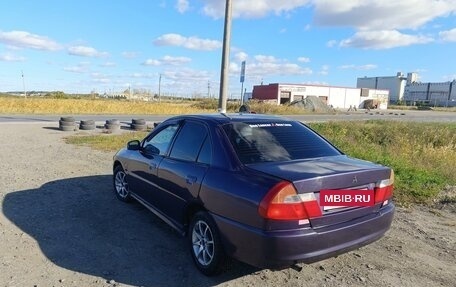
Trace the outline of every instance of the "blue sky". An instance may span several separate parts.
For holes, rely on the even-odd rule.
[[[0,1],[0,91],[22,91],[24,82],[26,90],[51,90],[71,93],[106,92],[118,92],[129,88],[158,92],[159,78],[162,74],[161,92],[185,96],[208,95],[217,96],[219,91],[221,57],[225,0],[138,0],[132,1],[74,0],[18,0],[14,1]],[[229,85],[231,96],[239,96],[241,86],[239,79],[241,61],[246,60],[246,77],[244,86],[249,92],[253,85],[275,83],[319,84],[354,87],[357,77],[394,75],[398,72],[418,72],[422,82],[441,82],[456,79],[456,0],[232,0],[233,8]]]

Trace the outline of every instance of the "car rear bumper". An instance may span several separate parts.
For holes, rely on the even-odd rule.
[[[216,222],[221,232],[225,250],[231,256],[241,261],[260,268],[266,268],[277,269],[287,267],[299,262],[310,263],[339,255],[366,245],[381,238],[390,227],[393,219],[395,207],[392,203],[377,212],[340,224],[318,229],[306,228],[297,230],[277,231],[264,231],[246,226],[219,216],[213,215]]]

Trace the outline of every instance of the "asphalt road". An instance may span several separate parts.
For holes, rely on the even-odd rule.
[[[305,122],[341,121],[360,120],[393,120],[406,121],[429,122],[451,122],[456,123],[456,112],[424,111],[411,111],[389,110],[382,111],[376,110],[370,112],[361,110],[356,112],[339,112],[332,114],[317,114],[289,115],[285,117]],[[160,122],[172,115],[74,115],[76,120],[94,120],[97,122],[103,122],[108,119],[118,119],[122,122],[130,123],[133,118],[137,119],[142,118],[149,122]],[[61,115],[0,115],[0,123],[27,122],[58,122]]]

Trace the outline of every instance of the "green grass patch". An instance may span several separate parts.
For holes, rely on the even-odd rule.
[[[346,122],[314,123],[309,125],[323,135],[340,149],[348,155],[386,165],[394,169],[395,173],[395,198],[398,203],[405,205],[411,203],[429,203],[448,185],[456,185],[456,123],[447,124],[441,123],[421,123],[382,121],[369,121],[365,122]]]
[[[66,143],[90,147],[97,150],[106,151],[116,151],[123,147],[125,147],[128,141],[136,139],[140,140],[144,138],[147,134],[147,132],[127,132],[120,134],[112,134],[90,135],[76,135],[70,136],[65,138]]]
[[[354,122],[341,122],[313,123],[309,125],[328,139],[347,155],[371,161],[391,167],[395,172],[395,191],[394,196],[397,203],[401,205],[408,205],[412,203],[431,203],[446,186],[456,186],[456,123],[425,123],[380,121]],[[117,135],[71,136],[65,139],[67,143],[89,146],[95,149],[106,151],[115,151],[125,146],[128,141],[134,139],[141,139],[145,137],[146,132],[134,132]]]

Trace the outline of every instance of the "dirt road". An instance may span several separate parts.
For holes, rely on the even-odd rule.
[[[112,154],[66,144],[61,139],[68,134],[55,129],[59,124],[51,123],[20,124],[8,123],[0,124],[0,286],[88,286],[329,286],[454,286],[456,279],[456,213],[454,207],[435,209],[424,207],[398,208],[392,228],[384,238],[368,246],[341,256],[305,266],[301,272],[289,269],[279,271],[259,270],[240,263],[233,263],[230,270],[219,277],[208,278],[197,272],[193,265],[184,240],[152,214],[138,204],[124,204],[116,200],[111,190],[111,170]]]

